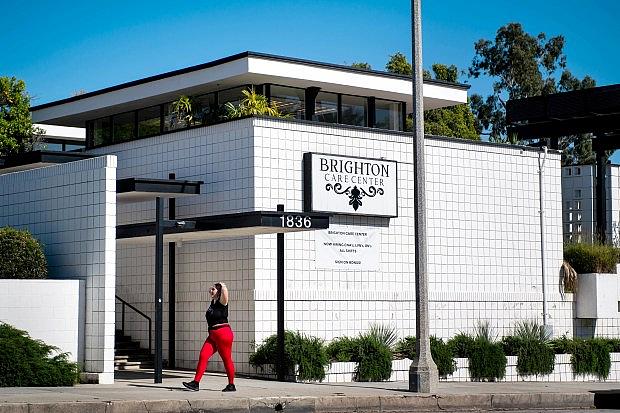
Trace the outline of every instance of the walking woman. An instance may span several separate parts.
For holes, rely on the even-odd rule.
[[[201,350],[194,380],[187,382],[183,382],[184,387],[192,391],[198,391],[201,378],[206,370],[209,358],[216,352],[219,352],[224,364],[228,379],[229,384],[221,391],[225,392],[236,391],[234,380],[235,373],[234,366],[232,359],[232,345],[234,336],[231,328],[228,322],[228,300],[229,296],[227,286],[223,283],[215,283],[209,290],[211,297],[211,303],[205,315],[208,325],[209,334]]]

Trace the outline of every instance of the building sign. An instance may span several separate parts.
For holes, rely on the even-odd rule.
[[[315,231],[315,239],[316,265],[317,269],[357,270],[372,271],[376,271],[380,270],[380,234],[378,228],[338,225],[331,225],[329,229],[317,231]]]
[[[397,217],[397,163],[393,161],[312,153],[304,153],[304,207],[306,211],[342,213],[346,214]]]

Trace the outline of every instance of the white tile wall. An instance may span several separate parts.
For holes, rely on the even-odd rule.
[[[8,174],[0,175],[0,226],[8,225],[22,229],[27,229],[43,243],[47,259],[50,278],[83,279],[86,283],[86,301],[84,371],[99,373],[99,383],[113,383],[114,341],[115,262],[116,196],[116,156],[104,156],[90,159]]]
[[[302,153],[313,152],[398,160],[399,218],[391,218],[333,216],[332,223],[379,227],[381,234],[381,271],[333,271],[316,269],[313,232],[286,234],[286,327],[329,340],[337,336],[352,336],[366,330],[372,321],[395,325],[401,337],[415,334],[415,315],[412,146],[409,134],[255,118],[189,130],[98,149],[92,153],[115,153],[118,157],[118,177],[166,178],[171,171],[180,179],[204,180],[203,195],[177,200],[177,218],[255,210],[273,210],[282,202],[288,211],[302,210]],[[461,331],[471,331],[478,320],[489,320],[500,335],[510,330],[515,318],[542,319],[538,169],[538,150],[449,139],[429,138],[426,143],[429,255],[431,326],[433,334],[447,338]],[[204,318],[209,284],[224,280],[232,290],[231,319],[236,336],[235,357],[239,373],[251,372],[246,358],[253,342],[259,342],[275,332],[276,236],[264,235],[248,238],[203,242],[185,242],[177,249],[177,365],[192,368],[206,334]],[[548,154],[544,176],[546,249],[550,315],[557,335],[572,330],[572,297],[557,294],[557,273],[562,257],[560,154]],[[117,293],[145,312],[153,312],[153,245],[131,246],[119,244],[117,266]],[[153,220],[154,205],[145,203],[118,207],[118,222],[123,224]],[[146,340],[145,324],[136,318],[131,328],[136,337]],[[222,369],[217,362],[209,367]],[[168,320],[165,307],[164,326]]]
[[[69,360],[84,363],[84,352],[85,282],[81,280],[59,280],[43,279],[41,280],[0,280],[0,322],[9,324],[21,330],[27,331],[32,338],[42,340],[47,344],[58,348],[60,353],[69,353]]]

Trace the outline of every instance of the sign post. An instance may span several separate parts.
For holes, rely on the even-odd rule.
[[[284,290],[285,286],[284,271],[284,233],[278,233],[277,236],[277,356],[277,381],[284,381],[286,376],[285,351],[285,342],[284,338],[285,330],[284,315],[285,317],[284,298]],[[284,212],[284,204],[277,204],[277,212]],[[287,222],[286,216],[283,213],[282,218],[282,226],[286,226]],[[292,226],[296,223],[292,222]]]

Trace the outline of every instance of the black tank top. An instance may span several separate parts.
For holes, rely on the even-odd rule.
[[[228,323],[228,305],[224,305],[218,301],[212,301],[205,315],[207,322],[209,327],[213,327],[214,325]]]

